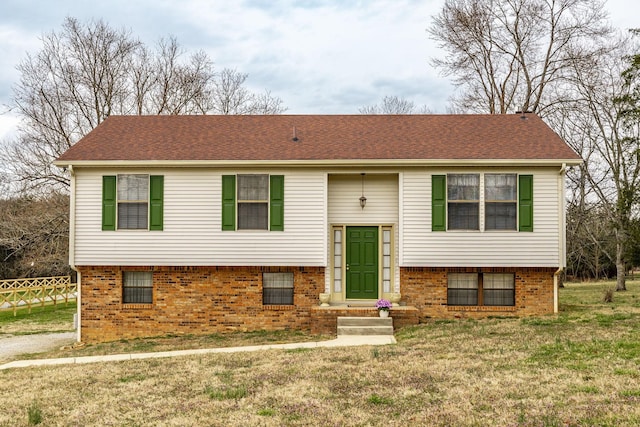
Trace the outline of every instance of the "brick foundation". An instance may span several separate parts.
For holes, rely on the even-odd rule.
[[[378,316],[374,307],[319,307],[318,295],[324,291],[325,269],[321,267],[143,267],[92,266],[78,268],[81,274],[81,335],[84,342],[96,342],[174,334],[208,334],[227,331],[272,330],[284,329],[307,330],[313,333],[335,334],[337,316]],[[441,318],[503,316],[527,316],[553,313],[553,268],[410,268],[400,268],[400,280],[403,307],[391,310],[395,329],[431,318]],[[447,276],[448,272],[499,273],[515,273],[515,305],[510,307],[468,306],[447,306]],[[285,272],[294,273],[294,305],[262,305],[262,272]],[[153,304],[122,304],[122,275],[123,271],[153,271]]]
[[[311,330],[310,308],[318,303],[318,294],[324,291],[324,268],[312,267],[289,268],[255,267],[126,267],[126,271],[153,271],[153,304],[122,304],[122,268],[113,266],[78,267],[81,274],[81,335],[84,342],[95,342],[173,334],[206,334],[229,331],[300,329]],[[294,305],[275,306],[262,304],[262,272],[285,271],[294,273]]]
[[[419,311],[421,320],[429,318],[452,318],[467,317],[478,318],[490,316],[528,316],[554,313],[554,285],[553,276],[556,269],[550,268],[412,268],[401,268],[400,277],[402,300],[409,305],[415,306]],[[483,306],[447,306],[447,276],[448,272],[473,273],[515,273],[515,305],[507,307]]]

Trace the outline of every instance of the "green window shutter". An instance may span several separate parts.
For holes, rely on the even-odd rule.
[[[149,230],[163,230],[163,200],[164,176],[150,176],[150,194],[149,201],[150,205]]]
[[[518,192],[519,229],[519,231],[526,232],[533,232],[533,175],[519,175]]]
[[[231,230],[235,230],[236,216],[236,175],[222,175],[222,231]]]
[[[270,231],[284,231],[284,176],[280,175],[270,175]]]
[[[115,231],[116,227],[116,176],[102,176],[102,231]]]
[[[432,175],[432,231],[446,231],[446,175]]]

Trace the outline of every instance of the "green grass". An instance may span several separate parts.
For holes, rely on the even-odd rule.
[[[38,402],[33,400],[27,409],[28,423],[30,425],[37,425],[43,422],[43,418],[42,411]]]
[[[237,386],[233,387],[226,387],[219,389],[207,388],[206,392],[211,399],[216,400],[236,400],[244,398],[248,396],[248,392],[246,386]]]
[[[506,318],[435,320],[396,331],[397,345],[377,347],[317,348],[302,351],[272,350],[261,352],[222,354],[77,365],[65,365],[0,371],[0,418],[0,426],[26,425],[30,401],[46,425],[330,425],[520,426],[640,426],[640,331],[639,282],[629,281],[627,292],[616,292],[611,303],[602,302],[602,291],[613,283],[570,283],[560,291],[560,310],[559,314],[525,318]],[[262,332],[219,334],[201,337],[157,337],[147,340],[132,340],[87,348],[59,351],[37,357],[61,357],[135,350],[164,350],[173,348],[239,345],[317,339],[302,332]]]
[[[48,332],[61,332],[73,330],[73,318],[77,310],[76,300],[67,303],[59,302],[57,304],[49,303],[43,306],[37,305],[32,306],[31,311],[26,306],[17,308],[15,316],[13,309],[6,309],[0,310],[0,334],[21,335]]]

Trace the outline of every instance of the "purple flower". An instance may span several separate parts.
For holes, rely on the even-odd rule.
[[[383,310],[387,311],[392,307],[392,303],[389,300],[385,299],[380,299],[376,302],[375,307],[379,310]]]

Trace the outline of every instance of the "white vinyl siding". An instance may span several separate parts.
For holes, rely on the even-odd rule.
[[[403,206],[401,222],[401,251],[400,267],[489,267],[493,266],[516,267],[558,267],[560,238],[563,232],[560,223],[560,210],[558,192],[560,176],[557,169],[486,169],[461,169],[432,169],[420,171],[408,171],[402,174],[402,194]],[[480,231],[452,230],[445,232],[431,232],[431,175],[444,175],[448,173],[512,173],[533,175],[533,187],[534,231],[529,233],[503,230],[485,230],[483,214],[480,215]]]
[[[395,245],[392,252],[393,260],[389,259],[390,264],[388,274],[393,276],[389,281],[389,286],[393,286],[392,292],[399,291],[398,246],[399,190],[399,177],[397,173],[382,174],[369,173],[364,176],[364,192],[361,174],[342,174],[337,172],[328,176],[328,223],[333,226],[358,225],[393,226],[393,236],[392,241]],[[333,271],[327,270],[325,289],[329,290],[335,288],[335,282],[330,281],[340,271],[334,268]],[[360,207],[359,199],[363,194],[367,199],[364,209]],[[332,229],[328,228],[326,237],[328,241],[332,241]],[[332,252],[327,252],[327,259],[331,259]],[[340,289],[344,291],[343,283]],[[383,238],[382,232],[379,239]],[[383,257],[380,262],[385,262]],[[382,271],[383,277],[386,272]]]
[[[164,228],[162,233],[154,233],[143,230],[119,230],[115,232],[101,232],[101,180],[103,175],[114,175],[120,173],[149,173],[149,170],[104,170],[76,168],[75,252],[75,265],[137,265],[238,266],[243,265],[326,266],[327,241],[326,236],[326,174],[321,171],[281,170],[245,170],[233,172],[250,174],[259,173],[281,174],[285,176],[285,232],[273,233],[262,230],[244,230],[233,233],[221,232],[221,176],[229,171],[194,168],[157,169],[152,172],[164,175]]]
[[[329,218],[329,224],[395,224],[398,220],[398,174],[383,175],[366,174],[364,178],[364,190],[363,192],[362,177],[358,174],[352,175],[329,175]],[[362,194],[367,198],[366,206],[361,209],[359,200]]]

